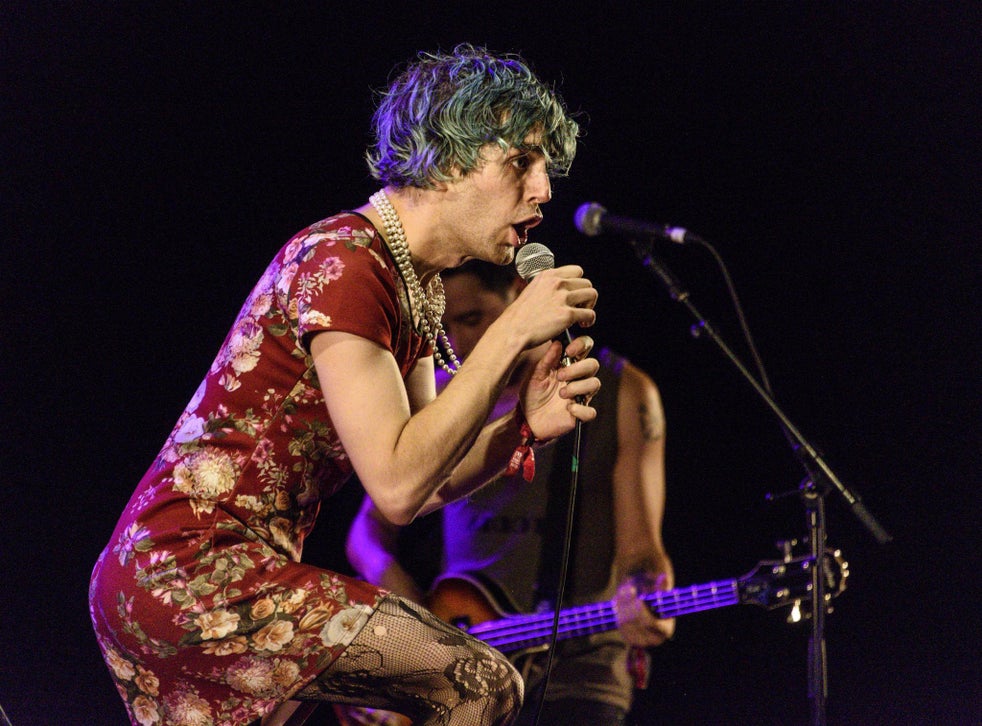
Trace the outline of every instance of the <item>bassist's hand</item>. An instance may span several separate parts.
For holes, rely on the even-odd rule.
[[[643,573],[629,577],[622,581],[613,600],[613,605],[618,624],[619,630],[629,645],[645,648],[660,645],[673,636],[675,627],[675,619],[659,619],[654,616],[640,597],[641,594],[668,589],[668,579],[664,573],[657,574]]]

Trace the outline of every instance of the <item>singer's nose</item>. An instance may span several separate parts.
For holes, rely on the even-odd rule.
[[[525,193],[527,201],[532,204],[544,204],[551,200],[551,181],[544,161],[540,160],[526,177]]]

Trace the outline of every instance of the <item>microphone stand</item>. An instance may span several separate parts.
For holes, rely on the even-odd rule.
[[[893,539],[867,509],[857,494],[846,487],[763,387],[693,304],[689,293],[678,279],[661,260],[652,255],[651,250],[632,238],[630,242],[641,261],[665,286],[672,300],[685,306],[696,321],[690,328],[694,337],[708,336],[734,365],[778,419],[788,438],[793,452],[807,473],[799,488],[806,513],[811,555],[815,559],[812,571],[811,606],[812,626],[808,652],[809,695],[813,726],[823,726],[826,722],[827,683],[827,661],[825,644],[826,598],[824,571],[824,556],[826,533],[824,499],[829,491],[837,491],[852,512],[881,545]]]

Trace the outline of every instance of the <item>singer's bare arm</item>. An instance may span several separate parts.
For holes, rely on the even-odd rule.
[[[515,413],[484,425],[520,353],[554,337],[572,324],[592,325],[596,292],[577,266],[566,266],[541,274],[489,328],[447,389],[436,397],[432,359],[421,360],[403,383],[393,355],[373,342],[338,330],[319,333],[311,341],[311,350],[331,420],[364,487],[385,517],[396,524],[408,524],[413,518],[474,490],[505,465],[520,436]],[[573,401],[576,396],[592,396],[599,388],[596,360],[588,357],[564,369],[552,369],[536,380],[527,400],[529,420],[538,436],[548,439],[571,429],[576,419],[591,420],[596,410]]]

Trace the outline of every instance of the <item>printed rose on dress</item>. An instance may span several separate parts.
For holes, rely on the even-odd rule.
[[[285,263],[293,262],[303,249],[305,238],[302,232],[292,238],[283,249],[282,258]]]
[[[152,726],[161,723],[161,718],[159,713],[157,704],[151,699],[144,695],[139,695],[132,702],[131,707],[134,717],[141,726]]]
[[[217,641],[208,641],[202,644],[203,652],[210,655],[224,656],[241,654],[248,650],[248,642],[245,636],[235,636],[235,637]]]
[[[134,680],[135,683],[140,690],[150,696],[157,696],[160,682],[156,675],[150,671],[138,665],[137,668],[138,674]]]
[[[265,597],[252,604],[250,611],[250,617],[255,621],[263,620],[273,615],[277,608],[276,602],[271,597]]]
[[[341,645],[348,645],[363,627],[372,613],[372,609],[364,605],[358,605],[344,609],[334,615],[320,631],[320,638],[325,646],[330,647]]]
[[[124,681],[130,680],[136,675],[137,671],[131,662],[123,657],[118,651],[113,648],[107,648],[104,656],[105,660],[117,678]]]
[[[173,436],[174,443],[181,444],[189,442],[199,438],[205,433],[205,420],[198,416],[192,415],[183,420],[180,426]]]
[[[256,288],[264,291],[255,296],[250,302],[250,308],[249,313],[252,318],[259,318],[267,314],[272,307],[273,299],[273,294],[269,292],[272,276],[269,270],[258,287]]]
[[[254,644],[257,649],[275,652],[280,650],[293,639],[294,634],[292,622],[287,620],[274,620],[255,633],[252,638]]]
[[[241,618],[237,613],[228,611],[224,608],[204,613],[194,618],[194,623],[200,630],[202,640],[221,639],[235,631]]]

